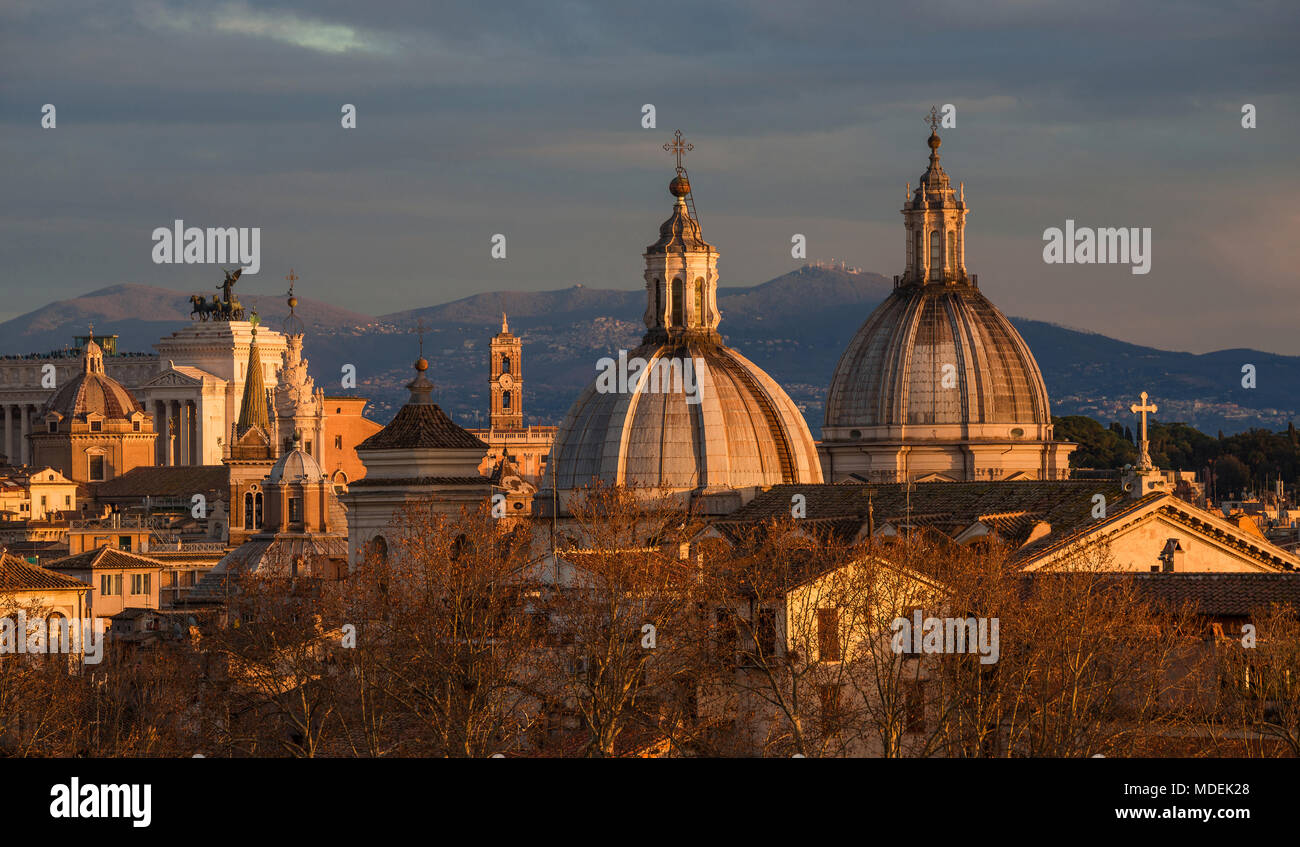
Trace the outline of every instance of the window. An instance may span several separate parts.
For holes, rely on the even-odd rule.
[[[840,661],[840,641],[838,621],[838,609],[818,609],[817,614],[817,622],[819,653],[820,661]]]
[[[503,374],[507,374],[511,373],[511,358],[507,355],[503,355],[501,361],[501,371]]]
[[[717,658],[726,663],[735,663],[736,649],[737,634],[733,611],[725,606],[715,609],[715,623],[714,642]]]
[[[302,515],[302,499],[298,497],[288,497],[289,522],[300,522],[303,520]]]
[[[684,322],[684,286],[683,281],[679,278],[675,278],[672,284],[671,307],[671,323],[675,326],[682,326]]]
[[[89,457],[89,481],[103,481],[105,478],[105,463],[103,455],[93,455]]]
[[[40,495],[40,504],[43,510],[47,504],[47,499],[46,495]]]
[[[916,273],[920,274],[924,266],[924,256],[922,247],[923,241],[923,235],[921,231],[917,230],[914,236],[913,253],[914,251]]]
[[[133,432],[141,432],[141,422],[137,419],[132,422]]]
[[[511,392],[507,391],[503,392],[502,399],[502,409],[511,409]]]
[[[776,614],[773,608],[759,608],[755,631],[755,640],[761,656],[770,658],[776,655]]]
[[[947,264],[949,268],[956,268],[956,241],[955,232],[949,231],[947,235]]]
[[[370,555],[376,563],[386,563],[388,558],[388,546],[386,540],[383,536],[375,536],[370,543]]]
[[[916,632],[915,622],[917,613],[921,612],[924,618],[923,610],[918,607],[909,607],[904,612],[902,616],[912,623],[913,629],[913,637],[908,639],[902,646],[903,648],[899,654],[905,658],[914,658],[921,656],[919,645],[920,641],[919,636]]]
[[[819,697],[823,722],[831,725],[838,719],[840,711],[842,686],[838,684],[826,684],[819,686]]]
[[[655,313],[656,323],[660,322],[663,313],[662,292],[660,281],[656,278],[653,283],[655,294]]]
[[[262,507],[263,501],[261,492],[246,492],[244,499],[243,529],[248,530],[260,528],[262,523]]]
[[[130,551],[132,546],[132,538],[128,535],[118,537],[118,547],[122,550]]]
[[[91,420],[89,423],[89,427],[91,432],[102,432],[102,421],[98,420]]]
[[[100,592],[101,596],[120,596],[122,593],[122,574],[101,574]]]
[[[931,276],[937,276],[941,270],[942,264],[941,243],[942,243],[940,231],[936,230],[931,232],[930,258]]]
[[[151,580],[151,574],[131,574],[131,595],[146,595],[150,594]]]
[[[310,439],[305,442],[305,452],[309,455],[313,455],[313,443]]]
[[[905,684],[905,728],[907,732],[925,732],[925,716],[924,683],[920,681],[912,681]]]
[[[695,322],[697,326],[703,326],[705,322],[704,280],[701,278],[696,280],[695,285]]]
[[[57,433],[58,429],[58,422],[52,420],[48,422],[48,433]]]
[[[343,439],[341,435],[336,435],[334,438],[334,448],[337,450],[343,450]]]
[[[65,507],[71,507],[71,495],[64,495],[64,503]]]

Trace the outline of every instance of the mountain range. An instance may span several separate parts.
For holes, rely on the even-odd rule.
[[[575,287],[537,292],[495,292],[379,316],[361,314],[300,296],[296,312],[304,327],[311,374],[327,393],[343,393],[339,381],[344,364],[356,365],[358,393],[371,399],[368,416],[386,422],[403,402],[417,352],[416,325],[424,324],[424,347],[441,406],[464,426],[486,426],[488,343],[507,312],[511,330],[524,340],[524,410],[528,423],[557,423],[595,371],[596,360],[637,346],[643,333],[644,291]],[[1047,322],[1011,317],[1041,366],[1055,415],[1084,414],[1105,422],[1131,419],[1127,406],[1145,389],[1160,406],[1158,420],[1184,422],[1210,434],[1258,428],[1280,429],[1297,416],[1300,358],[1242,348],[1199,354],[1158,350]],[[882,275],[809,265],[756,286],[719,288],[722,333],[729,343],[773,376],[800,406],[815,436],[820,428],[826,390],[840,353],[874,307],[888,295],[893,284]],[[120,351],[151,351],[155,341],[190,322],[189,292],[125,283],[50,304],[0,324],[0,356],[65,349],[93,322],[96,335],[117,334]],[[247,308],[256,308],[265,326],[280,330],[288,313],[284,296],[251,294],[253,279],[242,279],[239,296]],[[1243,387],[1243,365],[1254,365],[1256,388]]]

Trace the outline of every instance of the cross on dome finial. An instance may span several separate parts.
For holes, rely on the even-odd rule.
[[[682,158],[685,152],[693,151],[693,144],[684,142],[682,133],[679,129],[674,132],[674,137],[672,141],[663,145],[664,150],[675,155],[676,159],[676,170],[680,175],[684,170],[682,163]]]
[[[932,106],[929,114],[924,120],[931,126],[932,134],[937,134],[937,129],[941,122],[940,116],[936,107]]]

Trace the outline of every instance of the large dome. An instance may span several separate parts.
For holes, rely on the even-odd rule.
[[[686,390],[603,392],[596,381],[586,389],[574,405],[556,435],[553,474],[559,489],[581,488],[597,480],[612,484],[706,491],[795,482],[821,482],[821,474],[814,441],[798,409],[782,389],[761,369],[732,349],[702,338],[646,344],[627,354],[629,361],[640,358],[648,362],[647,373],[654,373],[655,364],[691,359],[700,402],[692,404]]]
[[[872,428],[954,424],[1001,425],[1001,436],[1026,435],[1012,430],[1050,424],[1048,397],[1042,376],[1030,350],[1006,317],[980,292],[970,285],[914,285],[897,288],[872,314],[850,342],[836,367],[827,399],[825,423],[827,437],[854,438],[853,429],[863,433]]]
[[[672,215],[660,226],[660,238],[644,252],[647,307],[644,316],[647,331],[639,348],[603,360],[596,367],[602,372],[580,396],[557,432],[547,473],[549,483],[561,490],[579,489],[595,482],[700,493],[785,483],[820,483],[822,479],[816,445],[800,412],[780,386],[753,363],[723,344],[718,328],[716,249],[704,240],[691,208],[689,182],[681,165],[668,190],[675,199]],[[679,131],[676,141],[678,153],[692,148],[681,142]]]
[[[961,182],[955,189],[939,158],[940,139],[933,131],[928,141],[929,163],[914,192],[909,185],[903,209],[906,266],[889,297],[872,312],[844,351],[834,373],[827,398],[821,450],[824,474],[832,483],[852,478],[886,482],[1034,479],[1068,478],[1068,456],[1074,446],[1054,441],[1046,386],[1030,349],[1004,315],[979,291],[977,275],[968,273],[965,261],[965,222],[969,211]],[[932,127],[937,128],[938,116],[932,109]]]
[[[83,371],[64,384],[47,403],[45,412],[55,411],[65,419],[83,419],[86,414],[99,414],[110,420],[122,420],[143,409],[128,390],[104,372],[101,348],[91,339],[83,352]]]

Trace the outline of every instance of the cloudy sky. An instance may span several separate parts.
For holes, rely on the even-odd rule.
[[[181,217],[188,225],[261,227],[261,272],[240,282],[243,291],[280,292],[291,265],[305,295],[373,315],[487,291],[588,286],[639,289],[643,251],[670,209],[671,159],[660,147],[678,126],[697,147],[687,160],[705,236],[720,248],[722,285],[756,284],[792,269],[790,235],[806,234],[810,259],[837,259],[891,276],[904,266],[900,203],[926,165],[924,115],[932,104],[957,106],[957,127],[943,131],[944,166],[967,187],[967,264],[1003,311],[1172,349],[1196,351],[1246,346],[1299,355],[1300,180],[1296,155],[1300,9],[1284,2],[1068,2],[921,0],[906,3],[818,2],[491,3],[417,0],[297,3],[9,0],[0,7],[0,196],[5,197],[0,253],[5,269],[0,319],[123,281],[207,291],[221,278],[210,266],[153,264],[151,231]],[[1151,273],[1141,277],[1121,265],[1044,265],[1043,231],[1070,218],[1082,226],[1151,227],[1154,243]],[[357,105],[357,129],[339,126],[344,103]],[[489,256],[494,233],[507,236],[507,259]],[[642,105],[657,107],[657,129],[641,128]],[[1240,127],[1246,102],[1258,110],[1258,129]],[[57,128],[41,129],[41,106],[57,108]]]

